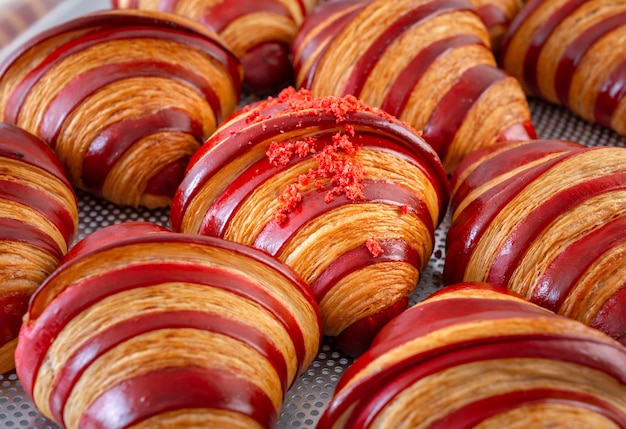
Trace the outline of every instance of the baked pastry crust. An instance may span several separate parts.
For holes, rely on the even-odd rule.
[[[333,399],[317,425],[322,429],[357,428],[370,427],[427,428],[472,427],[489,428],[543,426],[566,428],[574,422],[600,428],[612,428],[626,425],[626,372],[626,349],[599,331],[536,306],[500,287],[476,283],[462,283],[447,287],[398,316],[382,329],[369,349],[341,377]]]
[[[224,47],[218,36],[193,21],[156,12],[111,10],[98,12],[76,19],[39,34],[12,53],[0,67],[0,118],[40,137],[54,149],[65,167],[73,185],[120,205],[155,207],[168,206],[191,155],[223,119],[233,111],[239,99],[241,72],[237,58]]]
[[[177,0],[113,0],[112,5],[116,8],[134,8],[167,12],[187,17],[200,23],[220,35],[224,42],[241,61],[244,69],[244,89],[254,94],[263,96],[276,93],[285,87],[293,84],[294,74],[290,58],[290,48],[298,29],[304,18],[317,4],[316,0]]]
[[[316,356],[321,340],[321,325],[318,308],[306,284],[288,267],[258,250],[224,240],[174,233],[156,225],[144,222],[130,222],[103,228],[90,235],[66,256],[59,267],[34,294],[27,312],[16,352],[17,373],[26,391],[43,414],[68,428],[91,426],[115,428],[164,426],[181,427],[191,422],[209,427],[273,427],[280,412],[286,391]]]
[[[469,0],[485,24],[489,32],[492,50],[498,54],[502,40],[512,21],[527,1],[523,0]]]
[[[78,228],[78,210],[76,196],[59,161],[51,150],[43,141],[16,127],[0,123],[0,374],[14,369],[14,353],[17,343],[18,332],[31,295],[35,290],[56,267],[72,242]]]
[[[501,54],[502,67],[517,78],[529,95],[540,97],[550,102],[563,105],[579,116],[591,122],[596,122],[613,130],[622,135],[626,135],[626,58],[623,47],[626,42],[626,2],[622,0],[593,0],[589,1],[571,0],[540,1],[530,0],[512,22],[504,39]]]
[[[462,158],[478,148],[493,145],[500,141],[534,138],[535,134],[526,97],[517,80],[497,67],[487,28],[471,4],[463,0],[445,0],[393,1],[380,0],[371,2],[344,1],[321,4],[304,22],[293,45],[293,53],[297,86],[310,89],[316,96],[352,94],[371,106],[380,108],[423,131],[423,137],[438,153],[448,173],[452,172]]]
[[[337,336],[341,347],[350,354],[358,354],[384,322],[405,307],[432,252],[435,228],[443,218],[448,196],[448,179],[436,154],[412,128],[380,110],[370,108],[353,97],[314,98],[309,91],[288,89],[278,96],[245,108],[224,124],[194,156],[172,204],[171,223],[175,231],[215,236],[257,247],[274,255],[294,269],[309,284],[321,307],[325,335]]]
[[[626,172],[626,149],[619,147],[586,147],[577,143],[558,140],[538,140],[529,142],[511,143],[473,153],[461,164],[452,179],[451,226],[447,237],[444,282],[448,284],[463,281],[483,281],[506,286],[535,303],[599,329],[626,344],[625,294],[626,238],[623,227],[626,220],[626,191],[624,179]]]

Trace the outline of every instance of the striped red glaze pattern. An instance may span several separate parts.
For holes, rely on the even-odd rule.
[[[129,222],[103,228],[86,237],[37,291],[29,305],[26,322],[22,328],[16,357],[18,377],[35,403],[46,400],[49,417],[60,424],[68,425],[66,410],[71,400],[76,398],[78,382],[88,376],[90,368],[106,355],[144,335],[161,331],[193,330],[228,337],[248,348],[260,362],[266,362],[273,367],[283,395],[302,371],[312,362],[321,341],[321,323],[317,306],[307,286],[291,269],[268,255],[255,249],[219,239],[174,233],[165,228],[146,222]],[[263,381],[245,379],[226,357],[222,363],[207,362],[201,366],[185,359],[183,350],[178,359],[171,359],[178,352],[168,347],[168,335],[164,334],[162,340],[143,350],[127,363],[124,370],[135,374],[121,379],[112,365],[104,368],[117,381],[81,409],[77,427],[126,428],[170,412],[202,413],[206,409],[224,410],[256,421],[262,427],[271,429],[279,418],[273,399],[277,393],[262,390]],[[93,334],[93,329],[84,329],[85,336],[73,337],[72,352],[62,357],[56,376],[42,380],[39,370],[50,358],[51,348],[58,347],[65,330],[80,325],[82,314],[99,312],[107,300],[127,293],[174,283],[199,287],[206,300],[215,292],[231,294],[249,302],[255,313],[242,318],[212,306],[185,309],[173,306],[166,295],[152,305],[150,312],[140,308],[134,313],[131,301],[122,318]],[[260,330],[253,320],[261,314],[273,318],[293,343],[294,357],[285,351],[284,343],[271,333]],[[144,371],[141,359],[143,353],[157,353],[167,350],[168,361],[177,363]],[[38,383],[50,382],[48,397],[37,397]],[[111,251],[123,255],[123,259],[106,257]],[[262,272],[271,273],[268,278],[254,278]]]
[[[2,121],[27,129],[40,137],[56,150],[70,174],[70,180],[76,186],[120,205],[167,205],[182,176],[184,168],[193,151],[188,147],[194,142],[199,146],[213,131],[216,125],[233,111],[240,96],[240,63],[218,37],[196,25],[183,20],[171,20],[160,14],[134,11],[102,11],[61,24],[34,37],[15,50],[0,67],[0,82],[11,76],[15,84],[2,95],[5,102],[0,108]],[[198,97],[163,101],[162,108],[128,113],[128,107],[121,107],[119,113],[123,119],[102,119],[100,129],[78,131],[87,135],[67,135],[66,126],[92,101],[123,84],[146,77],[163,79],[188,86]],[[216,71],[209,73],[192,68],[165,56],[148,60],[140,53],[134,58],[132,48],[124,60],[117,59],[105,64],[91,64],[84,70],[69,78],[55,75],[56,68],[73,61],[79,61],[88,52],[106,49],[108,43],[142,41],[158,43],[170,43],[184,50],[202,55],[215,66]],[[124,192],[102,191],[106,181],[114,189],[110,173],[128,157],[145,139],[154,139],[158,147],[171,139],[181,146],[176,150],[168,150],[143,180],[127,179]],[[35,91],[38,97],[47,97],[51,102],[34,107],[39,119],[29,126],[23,110]],[[22,57],[40,53],[37,62],[17,69]],[[87,137],[88,148],[81,154],[73,144]],[[46,78],[52,82],[44,90],[36,84]],[[156,91],[151,97],[167,96]],[[215,119],[212,125],[207,115]],[[57,79],[65,83],[56,85]],[[81,164],[77,157],[83,157]]]
[[[481,18],[489,30],[490,29],[496,27],[505,27],[509,24],[509,20],[503,10],[495,4],[491,3],[476,7],[476,9]]]
[[[384,31],[379,35],[377,40],[373,41],[369,47],[358,60],[343,89],[343,95],[351,94],[356,96],[360,96],[365,82],[375,65],[379,62],[385,51],[384,47],[391,44],[405,33],[407,28],[413,26],[417,26],[421,23],[439,15],[469,7],[470,6],[456,0],[440,0],[420,5],[410,10],[405,14],[399,17]]]
[[[246,237],[250,244],[286,261],[290,260],[293,250],[287,250],[310,224],[333,216],[333,212],[348,207],[356,207],[360,204],[374,204],[391,209],[415,223],[415,227],[424,228],[430,236],[426,240],[430,242],[447,206],[448,184],[447,177],[437,156],[414,130],[392,117],[358,103],[353,97],[316,99],[307,91],[286,90],[277,97],[242,110],[221,127],[193,157],[184,179],[175,196],[170,216],[173,228],[178,231],[233,239],[233,223],[243,207],[261,203],[255,202],[255,190],[275,186],[272,181],[306,162],[312,162],[313,154],[293,158],[284,164],[271,163],[267,154],[271,143],[290,144],[304,137],[315,137],[314,152],[321,153],[332,145],[334,137],[354,131],[351,141],[358,145],[358,150],[391,157],[411,166],[427,183],[422,195],[394,178],[371,178],[364,174],[362,198],[353,199],[342,193],[328,201],[328,193],[336,185],[329,183],[303,191],[302,199],[282,222],[273,217],[254,219],[259,226],[257,235]],[[385,233],[374,225],[372,231],[365,232],[359,247],[342,249],[336,260],[344,263],[329,263],[316,278],[304,278],[312,287],[317,299],[321,302],[337,284],[362,270],[393,261],[407,264],[420,271],[429,258],[402,234],[391,237],[381,237],[382,255],[372,255],[365,244],[371,234]],[[233,171],[227,183],[211,183],[212,179],[226,170]],[[204,194],[214,187],[218,190],[210,198]],[[254,155],[242,167],[238,160]],[[276,199],[284,191],[283,187],[275,189]],[[346,111],[333,110],[337,106],[349,106]],[[393,301],[380,306],[393,307]],[[308,258],[318,259],[313,252]],[[374,168],[364,163],[364,168]],[[402,170],[394,173],[402,176]]]
[[[503,140],[535,138],[535,133],[522,89],[507,74],[498,69],[490,48],[489,35],[475,8],[466,0],[425,0],[403,5],[403,13],[399,13],[390,3],[379,1],[345,1],[324,3],[307,16],[292,47],[296,72],[296,82],[298,86],[311,89],[318,96],[351,94],[363,99],[366,103],[383,109],[425,132],[425,138],[436,149],[448,172],[455,168],[458,158],[464,156],[472,150],[456,138],[460,127],[467,121],[471,121],[469,113],[481,103],[481,97],[497,85],[511,79],[512,87],[506,90],[508,95],[525,107],[513,114],[494,109],[486,114],[493,116],[482,121],[495,128],[488,134],[495,135],[493,141],[486,137],[479,145],[487,146]],[[463,34],[451,27],[448,36],[442,31],[433,36],[419,53],[408,47],[403,51],[414,58],[407,65],[389,72],[389,80],[371,95],[364,95],[364,90],[375,84],[369,79],[373,69],[385,67],[385,56],[394,46],[404,44],[407,33],[427,25],[435,19],[453,14],[466,14],[468,20],[475,20],[476,34]],[[492,60],[489,64],[478,64],[459,74],[442,100],[424,100],[419,110],[430,113],[425,121],[416,119],[409,100],[427,96],[423,91],[419,92],[419,83],[428,72],[432,72],[435,62],[444,60],[454,52],[472,48],[474,50],[482,48]],[[355,31],[353,24],[369,25],[367,18],[374,15],[390,24],[370,39]],[[335,64],[343,59],[333,48],[341,43],[342,49],[356,50],[354,64]],[[346,80],[336,84],[322,75],[339,66],[346,71]],[[498,115],[507,116],[509,122],[498,119]],[[382,101],[375,99],[379,93],[383,94]],[[353,39],[348,49],[347,37]],[[474,84],[478,76],[480,83]],[[396,63],[389,66],[397,68]]]
[[[341,1],[330,1],[316,8],[314,13],[309,14],[300,28],[292,45],[292,55],[296,72],[304,69],[309,71],[302,76],[298,76],[297,84],[301,87],[310,88],[314,78],[316,69],[331,41],[339,35],[344,26],[367,6],[368,0],[343,0]],[[314,30],[318,32],[305,44],[302,40]],[[306,60],[312,63],[305,66]],[[324,31],[318,31],[321,27]]]
[[[578,115],[589,121],[596,122],[626,136],[626,58],[623,47],[626,36],[626,5],[625,1],[603,0],[570,0],[558,2],[544,2],[540,0],[530,0],[514,19],[504,38],[500,55],[503,68],[518,78],[528,93],[565,106]],[[585,22],[574,31],[561,27],[573,22]],[[558,58],[553,51],[548,52],[549,45],[553,48],[563,48]],[[578,82],[574,88],[574,79]],[[524,61],[516,62],[521,57]]]
[[[198,410],[199,414],[204,409],[212,409],[225,410],[247,416],[264,428],[274,428],[277,418],[271,402],[265,393],[244,379],[220,370],[188,366],[190,367],[167,368],[124,380],[101,396],[85,411],[80,420],[79,427],[88,427],[96,429],[118,429],[129,428],[142,421],[169,412],[184,409],[189,413]]]
[[[387,94],[381,108],[391,114],[397,116],[401,115],[403,110],[407,104],[411,95],[411,91],[428,70],[433,62],[441,55],[459,46],[475,44],[479,45],[483,45],[483,41],[478,37],[471,35],[461,35],[459,36],[454,36],[435,42],[415,56],[410,65],[405,69]]]
[[[380,427],[407,421],[424,428],[471,428],[482,423],[486,428],[503,427],[486,422],[489,418],[531,405],[538,406],[525,412],[532,421],[542,421],[542,405],[557,403],[567,404],[583,415],[597,415],[620,427],[626,424],[626,406],[622,400],[603,394],[607,379],[613,380],[614,394],[626,391],[626,349],[606,336],[575,321],[561,317],[531,304],[503,288],[483,283],[466,282],[448,286],[396,317],[379,332],[370,349],[356,360],[341,377],[333,398],[318,424],[321,429],[339,429]],[[544,364],[557,368],[565,365],[593,373],[589,380],[560,383],[558,379],[573,380],[565,366],[558,375],[540,370]],[[427,388],[434,378],[446,383],[446,394],[436,397],[429,395]],[[447,374],[463,368],[475,367],[476,375],[472,378],[462,373]],[[519,374],[505,367],[505,363],[514,359],[520,364]],[[497,377],[498,383],[484,385],[483,377]],[[558,330],[551,330],[551,324],[563,326]],[[568,414],[564,412],[556,418],[567,419]],[[524,385],[526,375],[533,386]],[[419,396],[420,388],[427,400]],[[407,409],[408,399],[413,406]]]
[[[113,8],[156,10],[181,15],[196,21],[222,36],[227,44],[240,59],[244,70],[244,89],[258,95],[274,94],[286,86],[293,84],[293,68],[289,54],[291,44],[303,19],[319,0],[219,0],[198,1],[194,0],[163,0],[152,2],[121,0],[112,0]]]
[[[621,294],[625,283],[619,269],[625,262],[626,226],[626,149],[600,146],[590,148],[572,142],[552,140],[539,140],[528,143],[504,146],[499,149],[478,151],[463,162],[452,179],[452,220],[446,243],[447,255],[444,270],[444,283],[449,284],[461,281],[485,281],[506,286],[523,294],[533,302],[558,313],[569,316],[601,329],[618,340],[624,341],[626,330],[626,305],[624,300],[615,300]],[[607,213],[598,219],[589,216],[587,207],[597,199],[597,213]],[[541,190],[542,195],[530,195],[522,202],[519,197],[529,189]],[[601,284],[596,284],[600,272],[603,278]],[[565,169],[568,177],[562,176]]]
[[[3,206],[3,215],[0,219],[0,245],[5,256],[1,268],[3,278],[11,280],[0,294],[0,348],[17,337],[28,302],[37,285],[33,281],[41,282],[54,270],[74,239],[78,226],[78,210],[76,196],[59,161],[51,149],[40,139],[16,127],[0,123],[0,163],[3,173],[0,183],[0,200]],[[13,367],[12,363],[0,362],[3,373]],[[23,214],[22,210],[29,210],[39,218]],[[34,252],[31,262],[24,258]],[[60,194],[65,189],[65,195]]]

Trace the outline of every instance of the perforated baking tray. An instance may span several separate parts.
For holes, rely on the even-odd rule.
[[[289,390],[277,428],[314,428],[323,411],[330,401],[337,382],[346,368],[350,365],[351,360],[336,349],[331,340],[326,340],[312,365]],[[529,100],[534,122],[540,138],[551,138],[573,140],[590,146],[605,145],[626,147],[626,139],[601,126],[591,124],[577,118],[564,109],[535,99]],[[145,220],[169,227],[168,211],[163,209],[153,210],[122,208],[84,193],[78,192],[80,223],[76,241],[100,228],[112,224],[135,220]],[[19,380],[13,371],[0,376],[0,428],[57,429],[57,425],[42,417],[24,391]],[[44,29],[85,13],[109,7],[109,1],[67,0],[0,53],[0,61],[18,44]],[[448,227],[448,217],[436,231],[434,252],[410,301],[411,306],[428,296],[442,286],[441,280],[445,255],[445,238]]]

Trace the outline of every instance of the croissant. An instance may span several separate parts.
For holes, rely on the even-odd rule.
[[[380,108],[423,131],[423,138],[437,151],[448,173],[452,172],[460,160],[474,150],[505,140],[522,140],[536,137],[527,100],[519,82],[498,68],[490,44],[490,37],[485,25],[470,3],[464,0],[380,0],[369,2],[348,0],[324,3],[308,15],[300,29],[292,47],[297,86],[310,89],[316,96],[352,94],[371,106]]]
[[[325,335],[337,337],[337,345],[352,356],[360,353],[380,326],[395,314],[404,309],[432,252],[435,228],[443,217],[448,197],[448,179],[436,154],[411,127],[379,110],[370,108],[351,96],[316,98],[308,91],[289,88],[277,96],[244,108],[223,125],[192,158],[185,177],[175,195],[170,213],[172,229],[186,233],[215,236],[256,247],[274,255],[291,267],[307,282],[320,306]]]
[[[41,413],[67,428],[101,427],[109,429],[166,427],[241,428],[274,428],[288,387],[315,359],[321,341],[321,324],[318,308],[307,286],[291,269],[263,252],[239,244],[213,238],[177,234],[151,223],[135,221],[103,228],[91,234],[65,257],[59,267],[41,286],[33,296],[21,330],[16,355],[17,375]]]
[[[482,281],[506,286],[532,302],[601,330],[626,345],[626,208],[626,149],[622,147],[587,147],[577,143],[559,140],[538,140],[530,142],[510,143],[476,152],[465,159],[452,177],[451,222],[447,237],[443,278],[445,285],[463,281]]]
[[[59,161],[53,152],[44,142],[17,127],[0,123],[0,224],[0,374],[14,369],[14,352],[21,323],[31,295],[35,290],[55,268],[73,240],[78,227],[78,210],[76,196]]]
[[[598,429],[624,427],[626,420],[626,348],[599,332],[571,319],[558,316],[494,286],[484,284],[464,283],[445,288],[395,318],[381,330],[371,348],[341,376],[333,399],[317,425],[318,429],[359,428],[442,428],[521,429],[531,427],[562,428],[581,427]]]
[[[0,119],[33,133],[48,143],[61,159],[74,186],[120,205],[155,207],[168,206],[190,156],[236,106],[239,100],[241,72],[238,59],[224,47],[218,37],[200,25],[181,17],[172,17],[155,12],[127,11],[102,11],[73,20],[39,34],[12,53],[0,67]]]
[[[626,39],[626,0],[556,0],[552,1],[530,0],[512,22],[503,41],[501,52],[502,67],[518,78],[527,93],[566,107],[579,116],[589,121],[598,123],[611,129],[622,135],[626,135],[626,51],[624,47]]]
[[[150,1],[128,0],[111,0],[114,8],[139,8],[149,10],[157,10],[182,15],[198,21],[220,35],[228,47],[235,53],[242,63],[244,74],[243,84],[245,89],[255,94],[274,94],[283,88],[293,84],[294,72],[290,57],[290,47],[298,29],[307,13],[317,4],[317,0],[266,0],[262,1],[238,0],[170,0]]]

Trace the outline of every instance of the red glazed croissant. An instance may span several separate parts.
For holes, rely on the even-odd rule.
[[[69,429],[91,427],[112,429],[133,428],[274,428],[287,389],[316,356],[321,338],[321,325],[318,308],[305,283],[288,267],[258,250],[218,239],[173,233],[149,223],[132,222],[104,228],[87,237],[86,242],[68,256],[33,296],[21,331],[16,357],[17,373],[26,391],[43,414]]]
[[[462,158],[477,148],[492,145],[503,140],[533,138],[535,134],[526,97],[516,79],[497,68],[487,29],[470,3],[465,0],[380,0],[369,2],[347,0],[322,4],[306,17],[293,45],[297,85],[311,89],[316,96],[353,94],[371,106],[380,108],[423,131],[425,139],[437,152],[450,173]]]
[[[626,194],[626,147],[587,147],[567,141],[539,140],[531,142],[513,143],[475,152],[462,162],[452,179],[452,219],[447,238],[444,282],[448,284],[463,281],[483,281],[506,286],[535,303],[599,329],[626,345]]]
[[[215,236],[257,247],[275,255],[299,273],[310,286],[320,305],[325,334],[339,337],[339,345],[349,354],[359,354],[381,325],[404,308],[432,252],[435,228],[444,214],[448,196],[448,181],[438,156],[411,127],[380,111],[370,108],[352,97],[313,98],[309,91],[288,89],[278,96],[244,109],[224,124],[194,156],[172,204],[171,222],[174,229],[182,232]]]
[[[35,290],[56,267],[74,238],[78,223],[78,208],[75,194],[58,159],[47,145],[37,138],[16,127],[0,123],[0,246],[0,373],[4,373],[14,368],[14,355],[19,329],[31,295]]]
[[[318,424],[318,429],[381,428],[418,429],[466,429],[582,428],[605,429],[626,427],[626,348],[599,332],[570,319],[557,316],[501,289],[484,284],[459,284],[442,290],[398,316],[383,328],[368,351],[358,359],[341,377],[334,397]]]
[[[236,107],[240,90],[240,66],[237,58],[223,46],[217,36],[193,21],[152,12],[126,11],[104,11],[76,19],[40,34],[16,50],[0,67],[0,120],[16,125],[40,137],[54,149],[65,166],[73,185],[121,205],[156,207],[168,205],[191,155],[214,130],[219,122]]]
[[[317,4],[317,0],[168,0],[151,1],[140,0],[112,0],[113,6],[119,8],[137,8],[149,10],[158,10],[185,16],[197,21],[218,33],[230,49],[240,58],[244,71],[244,87],[255,94],[265,94],[274,93],[287,86],[293,84],[293,68],[290,58],[290,48],[298,28],[301,24],[305,15]]]
[[[501,60],[503,68],[519,79],[527,93],[565,106],[581,117],[608,127],[622,135],[626,134],[626,0],[530,0],[524,7],[510,26],[502,45]]]

